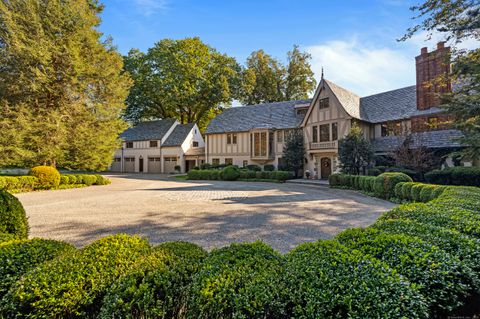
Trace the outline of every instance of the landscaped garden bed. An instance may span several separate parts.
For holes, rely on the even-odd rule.
[[[480,189],[475,187],[437,186],[430,193],[428,202],[401,205],[384,214],[371,227],[345,230],[333,239],[302,244],[286,254],[280,254],[264,243],[233,244],[208,253],[192,243],[167,243],[152,247],[146,239],[124,235],[106,237],[78,250],[60,241],[28,239],[28,223],[20,202],[11,194],[0,191],[0,255],[11,262],[0,264],[0,275],[5,279],[0,286],[0,317],[11,318],[25,317],[36,318],[68,317],[131,318],[138,317],[161,318],[322,318],[337,317],[368,318],[372,317],[405,318],[442,318],[455,315],[470,316],[479,312],[480,270]],[[428,184],[414,184],[401,173],[372,177],[340,177],[341,181],[367,189],[378,197],[389,198],[411,183],[410,193],[415,185],[422,185],[416,192],[422,193]]]
[[[40,166],[32,168],[29,175],[21,176],[0,176],[0,189],[2,188],[12,193],[25,192],[40,190],[63,189],[83,187],[94,185],[105,185],[110,184],[110,180],[107,178],[99,174],[60,174],[55,168],[48,166]]]

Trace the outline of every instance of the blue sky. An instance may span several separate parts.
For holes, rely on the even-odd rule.
[[[126,54],[132,47],[145,51],[160,39],[167,38],[177,39],[198,36],[205,42],[222,52],[235,57],[242,64],[251,52],[261,48],[278,59],[285,61],[287,52],[296,44],[313,55],[312,66],[317,78],[323,65],[326,78],[362,96],[415,84],[415,71],[414,58],[423,46],[433,47],[434,43],[425,43],[422,34],[405,43],[396,41],[412,23],[409,7],[419,1],[401,0],[296,0],[195,0],[103,0],[105,7],[102,17],[103,21],[100,29],[104,34],[112,36],[121,53]]]

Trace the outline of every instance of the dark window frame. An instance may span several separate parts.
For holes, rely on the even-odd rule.
[[[329,97],[327,97],[319,99],[319,108],[321,109],[325,109],[329,107]]]
[[[330,124],[322,124],[324,125],[319,125],[319,141],[322,142],[329,142],[330,140]],[[322,128],[324,129],[322,132]]]

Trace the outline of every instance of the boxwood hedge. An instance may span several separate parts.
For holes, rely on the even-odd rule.
[[[152,251],[147,241],[136,236],[116,235],[101,239],[81,249],[40,265],[25,275],[11,287],[9,291],[2,300],[1,315],[10,318],[18,317],[39,318],[56,318],[95,317],[100,307],[102,298],[110,285],[121,276],[132,270],[140,258]]]
[[[357,251],[353,251],[333,241],[322,240],[317,242],[302,244],[286,255],[287,259],[284,278],[286,289],[285,293],[287,297],[286,308],[287,318],[428,318],[425,298],[419,293],[417,288],[391,270],[387,265],[373,258],[364,255]]]
[[[25,211],[22,205],[18,199],[4,190],[0,189],[0,233],[10,234],[18,239],[26,239],[28,236],[29,227]]]
[[[476,186],[480,187],[480,167],[453,167],[440,170],[434,170],[429,172],[425,174],[425,179],[430,183],[436,184],[451,185]]]
[[[475,275],[472,270],[463,263],[456,257],[451,255],[437,247],[418,238],[402,234],[393,234],[382,232],[376,229],[370,228],[368,229],[349,229],[339,234],[336,238],[339,242],[352,249],[356,249],[368,255],[384,262],[413,283],[419,285],[420,291],[426,299],[432,314],[436,316],[443,316],[451,313],[463,305],[466,299],[474,289]]]
[[[480,214],[467,210],[453,206],[449,206],[437,203],[434,201],[427,204],[421,203],[413,203],[399,206],[383,214],[378,220],[397,219],[408,219],[432,225],[454,229],[464,234],[480,238]]]
[[[188,317],[197,318],[272,318],[281,316],[283,305],[280,299],[280,294],[283,290],[281,286],[281,277],[284,259],[280,254],[274,251],[271,247],[260,242],[244,244],[232,244],[227,247],[213,250],[204,261],[199,271],[193,278],[193,283],[190,291]]]
[[[207,253],[197,245],[181,242],[171,242],[156,247],[154,251],[139,261],[134,270],[118,280],[110,287],[103,301],[99,318],[180,318],[187,307],[186,298],[192,275],[197,271]]]
[[[74,251],[74,247],[67,243],[59,241],[35,238],[30,240],[16,240],[0,244],[0,272],[0,299],[3,297],[12,284],[16,282],[21,276],[38,265],[48,260],[50,260],[65,253]]]
[[[436,246],[445,251],[457,257],[473,270],[476,289],[480,292],[480,284],[479,280],[480,272],[480,240],[463,234],[455,230],[417,222],[412,220],[383,220],[374,224],[372,227],[388,233],[397,234],[402,234],[414,237],[418,237],[424,241]]]
[[[402,182],[412,182],[413,180],[407,175],[403,173],[395,172],[387,172],[379,175],[375,177],[374,190],[376,196],[387,199],[395,196],[395,184]]]

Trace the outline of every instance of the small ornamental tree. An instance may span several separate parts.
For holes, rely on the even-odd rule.
[[[345,138],[339,140],[339,154],[340,166],[343,172],[350,174],[359,175],[362,169],[369,165],[373,158],[373,149],[369,141],[364,137],[360,128],[355,123]]]
[[[283,153],[284,153],[283,158],[285,166],[288,170],[293,171],[296,178],[298,175],[298,171],[303,168],[303,163],[305,151],[304,144],[304,138],[302,130],[295,130],[288,134],[287,134],[284,146]]]

